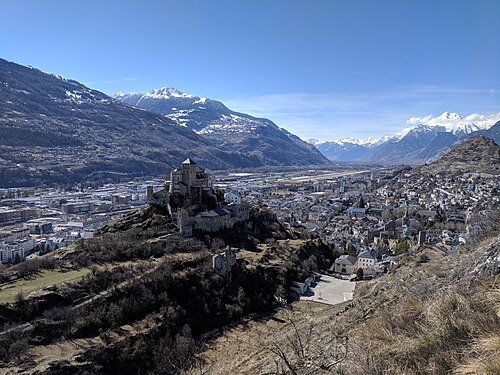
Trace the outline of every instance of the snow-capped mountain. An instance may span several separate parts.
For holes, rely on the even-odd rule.
[[[357,138],[353,138],[349,137],[337,140],[336,143],[341,144],[345,144],[347,143],[354,144],[370,148],[374,147],[386,142],[395,137],[387,136],[384,136],[380,137],[375,137]]]
[[[331,141],[324,142],[314,138],[307,139],[307,142],[315,146],[317,146],[326,143],[335,143],[340,145],[347,144],[352,144],[359,145],[367,147],[371,147],[376,146],[385,142],[393,138],[399,136],[383,136],[379,137],[354,138],[349,137]]]
[[[430,115],[422,117],[413,117],[408,120],[406,124],[413,125],[425,125],[431,127],[444,127],[445,131],[455,134],[468,134],[480,130],[485,130],[489,128],[494,124],[500,120],[500,113],[493,114],[488,116],[473,113],[465,117],[463,117],[456,113],[444,112],[442,114],[436,117]],[[412,129],[413,127],[403,129],[403,133],[404,133]]]
[[[164,99],[166,100],[174,98],[194,98],[194,96],[190,94],[182,92],[174,88],[166,87],[162,87],[164,88],[154,89],[149,91],[143,94],[141,93],[131,93],[119,92],[113,96],[122,101],[130,100],[132,101],[150,98],[153,99]]]
[[[268,119],[258,118],[245,114],[232,111],[219,101],[186,93],[173,88],[166,87],[152,90],[142,94],[135,93],[131,94],[119,93],[113,97],[132,106],[161,114],[172,120],[180,126],[189,128],[198,134],[229,150],[251,156],[264,165],[299,165],[322,164],[328,163],[327,159],[313,146],[303,141],[298,137],[279,127]]]
[[[151,90],[144,94],[145,99],[146,98],[163,99],[180,98],[194,98],[195,96],[187,93],[181,92],[178,90],[174,88],[166,87],[162,87],[164,88],[155,89]]]
[[[346,138],[325,142],[320,142],[316,140],[309,140],[330,160],[374,161],[416,164],[423,163],[448,149],[466,137],[487,133],[500,119],[500,113],[489,115],[473,114],[463,117],[456,113],[445,112],[435,118],[431,115],[420,117],[412,117],[406,123],[411,126],[404,129],[394,136],[359,138]]]

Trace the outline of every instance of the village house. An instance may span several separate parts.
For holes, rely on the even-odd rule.
[[[376,261],[376,257],[369,251],[363,251],[358,255],[357,264],[357,268],[365,269],[370,268],[371,268],[375,265]]]
[[[239,195],[232,192],[228,192],[224,194],[224,200],[228,203],[232,203],[237,205],[241,204],[241,199]]]
[[[349,255],[345,254],[347,255],[342,255],[335,260],[335,267],[334,269],[336,273],[347,274],[345,275],[350,275],[355,273],[357,269],[356,267],[357,263],[357,258],[353,256]]]

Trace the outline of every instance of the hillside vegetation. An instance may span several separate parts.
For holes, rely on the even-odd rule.
[[[258,321],[236,327],[207,345],[201,355],[205,362],[205,369],[214,374],[240,373],[245,374],[263,373],[282,374],[430,374],[500,374],[500,224],[497,219],[500,211],[479,213],[474,219],[478,224],[471,229],[473,242],[455,254],[447,255],[435,248],[424,247],[407,256],[384,277],[368,282],[357,283],[354,301],[344,306],[315,306],[308,302],[298,302],[264,321]],[[230,361],[224,354],[231,351]]]
[[[142,373],[175,374],[203,363],[194,359],[207,335],[216,337],[222,328],[244,317],[267,314],[285,298],[292,281],[308,276],[313,271],[328,267],[337,254],[322,241],[287,229],[266,208],[254,207],[246,225],[235,226],[234,230],[191,238],[182,238],[165,210],[159,207],[148,207],[106,225],[94,239],[82,241],[67,249],[59,249],[35,262],[29,261],[11,268],[3,277],[4,283],[37,280],[43,285],[45,275],[60,271],[73,272],[90,269],[79,280],[38,289],[29,295],[19,294],[14,303],[0,305],[0,368],[6,373],[61,374],[105,374],[109,373],[132,374]],[[212,270],[212,254],[225,248],[226,244],[236,245],[235,250],[261,256],[257,261],[240,256],[236,267],[228,277],[220,276]]]

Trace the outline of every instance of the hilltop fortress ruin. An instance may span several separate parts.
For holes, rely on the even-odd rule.
[[[242,203],[239,195],[231,192],[224,192],[224,190],[213,187],[211,178],[203,169],[199,168],[192,159],[188,158],[182,163],[180,168],[176,168],[170,172],[170,180],[166,180],[164,189],[154,192],[150,185],[147,191],[147,200],[149,204],[167,207],[172,218],[179,228],[180,234],[187,237],[191,236],[194,230],[205,232],[215,232],[223,229],[232,228],[235,223],[248,220],[249,214],[249,207],[247,203]]]

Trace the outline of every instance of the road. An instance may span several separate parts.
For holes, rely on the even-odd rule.
[[[348,176],[365,173],[369,172],[369,170],[362,170],[360,171],[353,171],[339,172],[327,173],[315,175],[308,176],[294,177],[282,179],[277,180],[278,183],[294,183],[312,181],[316,181],[336,178],[344,176]]]

